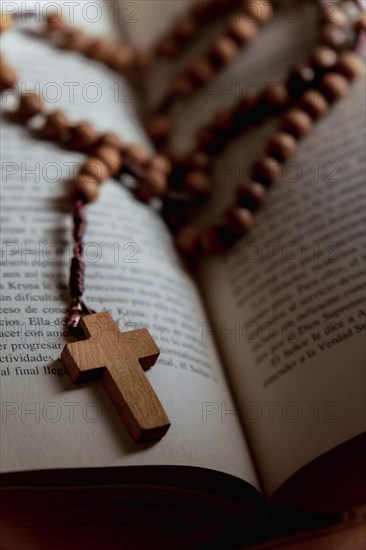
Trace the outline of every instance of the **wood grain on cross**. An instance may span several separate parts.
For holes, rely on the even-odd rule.
[[[105,389],[125,424],[132,438],[137,442],[143,442],[159,439],[164,436],[170,425],[169,420],[151,385],[143,372],[155,364],[160,352],[149,332],[145,329],[130,331],[121,333],[108,312],[83,316],[78,325],[83,329],[86,339],[75,343],[67,344],[62,351],[61,359],[71,378],[74,383],[81,383],[100,379]]]

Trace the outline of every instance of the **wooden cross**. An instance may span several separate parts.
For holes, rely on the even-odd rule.
[[[160,352],[149,332],[145,329],[130,331],[121,333],[109,313],[105,312],[83,316],[78,326],[82,328],[87,339],[79,342],[68,344],[64,347],[61,357],[63,363],[74,383],[81,383],[100,379],[105,389],[135,442],[142,442],[156,440],[162,438],[168,430],[170,425],[168,417],[143,371],[154,365],[158,358]]]

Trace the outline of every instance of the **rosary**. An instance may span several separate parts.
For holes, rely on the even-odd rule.
[[[261,93],[248,94],[232,107],[216,113],[210,123],[198,132],[192,152],[179,159],[168,153],[151,154],[140,144],[125,144],[115,133],[109,132],[99,135],[89,122],[71,124],[62,111],[47,112],[39,95],[32,93],[19,94],[17,107],[12,116],[18,123],[26,125],[40,139],[52,141],[67,149],[85,153],[88,157],[75,178],[68,182],[68,194],[73,206],[73,255],[70,268],[69,288],[71,300],[67,321],[70,333],[83,338],[64,347],[61,359],[73,382],[78,383],[100,379],[134,441],[143,442],[161,439],[170,427],[169,419],[143,371],[156,364],[160,352],[149,332],[143,329],[121,333],[108,312],[95,313],[83,302],[84,280],[83,242],[85,231],[84,206],[97,199],[100,185],[110,177],[119,178],[124,174],[131,174],[137,182],[133,191],[140,201],[147,203],[156,198],[160,198],[162,215],[175,237],[177,247],[188,261],[193,262],[203,254],[217,254],[223,252],[249,231],[253,223],[253,214],[264,202],[267,189],[281,176],[283,164],[296,152],[298,141],[308,134],[315,122],[326,113],[332,104],[346,96],[351,82],[363,74],[362,52],[366,33],[366,15],[359,0],[340,1],[316,0],[319,8],[320,42],[313,51],[308,62],[295,67],[286,81],[273,88],[264,86]],[[272,20],[275,2],[267,0],[227,0],[203,1],[195,0],[187,12],[176,20],[171,31],[160,39],[151,53],[134,49],[102,38],[93,38],[67,24],[58,14],[48,14],[39,36],[50,40],[55,47],[75,52],[102,63],[118,73],[128,76],[150,70],[158,59],[173,60],[199,35],[202,25],[227,15],[224,32],[213,41],[206,52],[192,59],[169,83],[165,94],[157,109],[145,122],[146,130],[158,149],[164,152],[173,129],[169,111],[175,101],[187,97],[208,82],[226,65],[235,59],[241,49],[257,35],[260,27]],[[210,194],[210,160],[248,126],[276,114],[281,114],[280,128],[272,136],[263,155],[252,167],[251,176],[239,185],[235,204],[226,211],[221,222],[201,231],[191,218],[192,206],[199,207]],[[0,92],[16,88],[18,75],[0,58]],[[0,33],[12,27],[12,20],[23,14],[8,16],[0,13]],[[30,122],[37,117],[41,122],[38,130],[32,129]]]

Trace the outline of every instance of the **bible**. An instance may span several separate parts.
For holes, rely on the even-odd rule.
[[[159,541],[160,547],[195,547],[231,526],[250,543],[272,532],[276,521],[285,532],[289,516],[323,521],[365,501],[365,340],[366,318],[365,287],[365,78],[352,85],[349,96],[334,106],[302,143],[257,216],[252,232],[218,257],[201,258],[193,269],[178,256],[171,234],[156,209],[138,202],[123,183],[111,179],[103,185],[99,200],[87,207],[87,231],[84,254],[86,266],[86,301],[95,311],[109,313],[120,332],[148,329],[161,351],[155,366],[143,373],[156,391],[172,427],[160,442],[133,443],[100,384],[73,385],[60,359],[63,347],[71,341],[64,321],[68,306],[67,278],[72,246],[64,183],[83,161],[82,155],[30,137],[6,115],[13,94],[2,94],[1,143],[1,466],[2,533],[9,549],[15,538],[19,548],[48,548],[52,541],[78,541],[93,547],[105,539],[117,545],[122,524],[127,548]],[[158,102],[171,68],[163,65],[139,88],[98,63],[71,52],[61,51],[17,28],[1,39],[4,56],[11,58],[20,77],[20,86],[39,91],[52,108],[62,108],[74,122],[91,118],[98,131],[114,130],[127,143],[139,142],[153,148],[139,119]],[[172,143],[178,155],[190,149],[193,134],[219,107],[230,105],[251,86],[281,80],[291,66],[305,58],[317,40],[311,10],[304,5],[301,17],[292,22],[275,19],[232,65],[189,99],[178,102],[172,110],[175,129]],[[93,2],[98,18],[75,5],[73,22],[89,32],[142,46],[152,44],[188,3],[156,0],[136,2]],[[215,218],[230,201],[248,166],[261,151],[277,120],[271,120],[242,134],[213,161],[212,198],[202,214],[203,221]],[[68,18],[68,2],[57,2]],[[223,23],[213,22],[211,34]]]

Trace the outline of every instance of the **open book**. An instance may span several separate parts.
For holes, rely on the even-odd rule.
[[[1,117],[2,180],[1,185],[2,272],[1,281],[1,478],[7,521],[24,526],[64,525],[63,508],[73,505],[73,521],[65,520],[71,530],[84,524],[121,522],[121,516],[107,507],[112,503],[124,510],[123,521],[133,521],[146,503],[146,517],[140,518],[152,530],[161,513],[172,528],[185,518],[188,525],[200,527],[200,537],[214,527],[262,508],[263,500],[329,515],[366,498],[362,475],[365,421],[365,189],[365,83],[361,78],[344,101],[336,105],[303,142],[280,182],[269,192],[267,204],[257,216],[254,230],[220,258],[203,259],[192,275],[174,250],[173,239],[157,211],[137,202],[122,184],[112,180],[103,185],[99,200],[87,208],[86,267],[86,303],[96,311],[109,310],[121,330],[146,326],[162,350],[158,363],[147,374],[173,425],[160,443],[134,445],[99,382],[74,387],[58,358],[66,341],[65,315],[68,305],[67,283],[71,250],[71,219],[64,184],[85,157],[31,138],[27,131]],[[115,130],[127,142],[149,143],[134,111],[149,100],[137,96],[125,81],[98,63],[57,49],[16,29],[2,38],[2,53],[16,69],[25,89],[39,89],[51,109],[62,108],[73,121],[91,120],[99,130]],[[306,56],[316,41],[316,27],[299,33],[306,20],[306,14],[285,33],[282,21],[273,22],[210,89],[208,96],[201,91],[175,108],[177,150],[188,149],[192,133],[224,102],[233,103],[235,84],[281,80],[290,66]],[[245,167],[261,152],[277,121],[272,121],[238,138],[215,162],[213,199],[203,215],[215,218],[231,199]],[[186,2],[130,2],[138,11],[135,22],[121,21],[128,11],[120,11],[118,27],[109,16],[126,5],[100,3],[102,17],[96,24],[79,17],[76,23],[92,32],[138,42],[149,38],[152,4],[159,20],[186,6]],[[12,103],[9,92],[1,100],[4,113]]]

